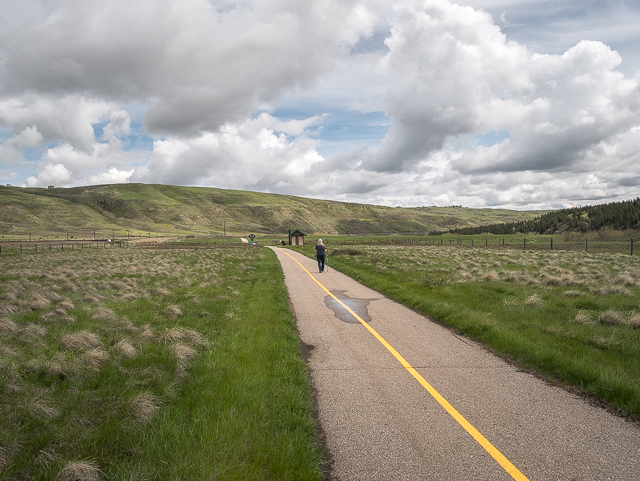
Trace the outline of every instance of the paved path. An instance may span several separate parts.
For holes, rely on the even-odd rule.
[[[640,428],[612,415],[559,388],[554,387],[505,363],[473,342],[463,338],[329,268],[329,272],[318,274],[315,261],[290,250],[274,248],[283,268],[286,283],[297,320],[301,341],[308,345],[310,370],[317,393],[319,416],[333,462],[332,477],[341,481],[364,480],[506,480],[517,479],[542,480],[640,480]],[[445,409],[368,329],[351,315],[312,278],[317,280],[365,321],[415,369],[416,374],[445,399],[465,422],[490,444],[488,451]]]

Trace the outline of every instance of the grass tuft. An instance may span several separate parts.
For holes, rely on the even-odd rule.
[[[144,424],[148,424],[158,411],[160,407],[158,399],[153,395],[147,392],[145,392],[135,396],[130,403],[130,408],[132,416],[137,423]]]
[[[96,320],[115,320],[116,316],[113,310],[103,307],[97,307],[92,311],[91,315],[91,319]]]
[[[43,399],[38,397],[33,399],[29,404],[27,408],[29,413],[33,418],[46,419],[53,419],[59,415],[59,411],[56,409],[46,404]]]
[[[498,281],[500,280],[500,278],[497,272],[493,271],[489,271],[491,272],[487,272],[483,277],[484,280],[489,282]]]
[[[608,309],[608,310],[600,314],[598,318],[599,322],[606,325],[615,326],[619,326],[625,324],[625,319],[623,314],[617,311],[612,309]]]
[[[12,321],[8,319],[2,318],[4,319],[0,319],[0,336],[6,337],[12,335],[17,332],[18,328],[16,324]]]
[[[84,357],[86,363],[90,366],[94,368],[98,368],[104,364],[108,359],[108,354],[100,348],[92,348],[85,352]]]
[[[99,347],[101,344],[99,336],[88,331],[83,330],[72,334],[63,335],[61,339],[61,345],[64,350],[73,351],[84,349]]]
[[[165,316],[172,319],[176,319],[182,315],[182,311],[180,307],[176,305],[171,305],[166,308],[164,312]]]
[[[530,306],[541,306],[545,303],[544,302],[540,296],[536,293],[534,293],[525,300],[525,305]]]
[[[116,350],[122,354],[127,357],[134,357],[137,355],[137,351],[133,344],[128,341],[124,339],[121,340],[114,346]]]
[[[173,350],[177,363],[180,374],[186,370],[188,363],[192,361],[196,355],[196,351],[192,348],[184,344],[178,343],[173,346]]]
[[[49,299],[45,298],[43,295],[35,293],[31,297],[30,304],[30,308],[35,311],[36,310],[42,309],[47,307],[51,304],[50,303]]]
[[[592,316],[587,312],[583,310],[580,310],[576,315],[574,319],[575,322],[577,323],[589,325],[595,325],[595,322],[593,320]]]
[[[91,461],[73,461],[67,463],[57,476],[56,481],[100,481],[102,474],[95,463]]]

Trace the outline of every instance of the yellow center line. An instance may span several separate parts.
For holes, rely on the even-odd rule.
[[[484,448],[486,452],[492,456],[513,479],[520,481],[530,481],[518,469],[469,422],[431,385],[379,334],[372,327],[350,308],[334,295],[321,283],[296,259],[283,249],[284,253],[297,263],[322,289],[344,308],[365,327],[400,363],[459,424]]]

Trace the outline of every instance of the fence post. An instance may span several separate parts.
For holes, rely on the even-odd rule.
[[[631,239],[631,246],[630,255],[633,255],[633,242],[634,242],[632,238]]]
[[[553,238],[551,238],[551,250],[553,250]]]
[[[588,252],[588,238],[585,237],[585,252]]]

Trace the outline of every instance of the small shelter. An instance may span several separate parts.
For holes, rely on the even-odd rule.
[[[304,245],[304,237],[307,235],[303,233],[299,230],[297,229],[293,231],[289,230],[289,245]]]

